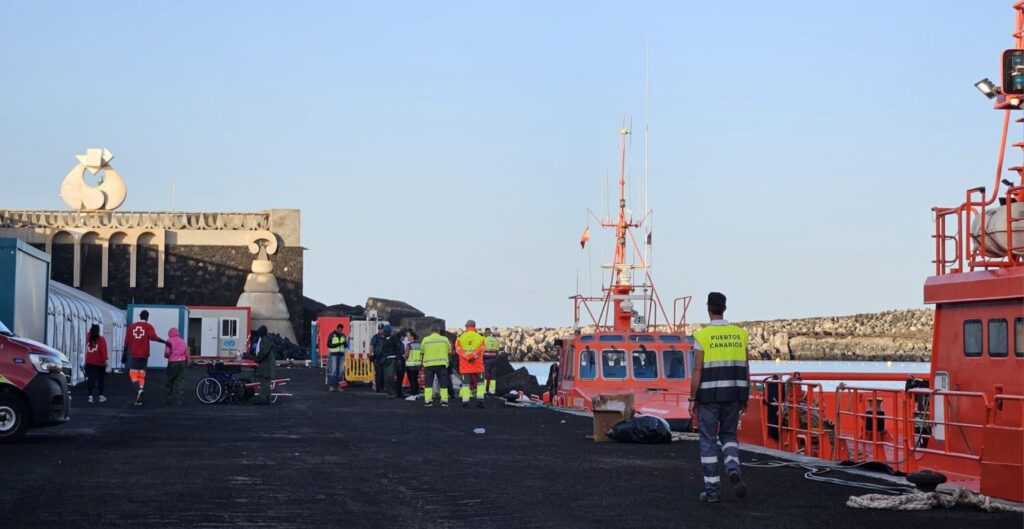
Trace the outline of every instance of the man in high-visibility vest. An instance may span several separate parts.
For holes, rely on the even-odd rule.
[[[487,393],[493,395],[496,389],[496,381],[494,375],[494,370],[500,347],[499,341],[493,334],[491,328],[486,328],[484,332],[484,364],[487,383]]]
[[[468,408],[470,400],[475,390],[477,401],[477,406],[482,408],[486,407],[483,400],[485,395],[483,354],[485,349],[484,337],[476,331],[476,324],[474,320],[467,320],[466,329],[456,340],[456,350],[459,356],[459,369],[462,379],[460,394],[463,408]]]
[[[440,334],[441,330],[440,325],[433,325],[430,330],[431,334],[420,341],[425,382],[424,397],[426,407],[433,407],[433,387],[435,378],[437,379],[442,407],[448,407],[450,382],[448,369],[451,346],[447,337]]]
[[[745,330],[724,320],[726,297],[717,291],[708,294],[707,307],[710,320],[709,325],[693,333],[695,355],[691,378],[689,405],[691,420],[697,421],[700,438],[700,457],[705,489],[699,495],[701,502],[720,502],[719,442],[724,459],[724,466],[735,496],[742,498],[747,495],[747,488],[741,476],[737,436],[737,431],[740,414],[746,410],[749,396],[749,370],[747,358],[748,334]]]
[[[344,325],[339,323],[336,328],[327,338],[328,362],[327,370],[328,378],[328,388],[330,392],[334,392],[341,391],[341,383],[344,379],[343,367],[347,338],[344,333]]]

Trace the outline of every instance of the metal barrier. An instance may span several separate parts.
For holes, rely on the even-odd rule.
[[[820,383],[781,379],[779,380],[766,380],[755,385],[751,395],[752,399],[756,398],[765,404],[761,408],[761,433],[764,446],[815,457],[828,457],[832,452],[834,433],[834,424],[826,417],[823,397],[824,393]],[[777,398],[766,398],[773,393]],[[783,397],[780,402],[778,395]]]
[[[375,370],[374,363],[368,358],[362,358],[352,354],[346,354],[343,366],[345,380],[349,382],[370,382],[374,380]]]
[[[856,463],[871,462],[883,463],[898,472],[907,472],[911,464],[908,460],[914,425],[914,408],[908,411],[907,404],[907,390],[850,386],[841,384],[836,391],[837,459],[848,460]]]
[[[910,395],[927,397],[927,407],[931,411],[927,418],[917,418],[928,428],[922,429],[918,437],[922,442],[918,442],[914,448],[915,452],[976,461],[980,461],[981,457],[983,428],[992,421],[992,407],[984,393],[942,390],[915,389],[906,392]],[[973,414],[980,416],[977,422],[968,422],[970,418],[961,418],[962,414]],[[916,405],[916,399],[906,399],[907,406]],[[929,444],[940,444],[941,448],[929,448]],[[966,411],[964,405],[965,399],[968,404]]]

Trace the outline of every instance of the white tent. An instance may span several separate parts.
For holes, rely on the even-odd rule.
[[[86,347],[86,336],[92,324],[99,324],[101,331],[107,342],[109,354],[108,367],[120,366],[123,352],[125,331],[127,324],[125,311],[111,305],[82,291],[61,283],[51,280],[49,288],[47,344],[67,354],[72,366],[71,385],[84,381],[84,371]]]

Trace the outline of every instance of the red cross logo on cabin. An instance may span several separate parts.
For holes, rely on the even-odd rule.
[[[144,337],[146,333],[144,329],[140,326],[138,326],[134,329],[133,329],[132,333],[135,339],[140,340]]]

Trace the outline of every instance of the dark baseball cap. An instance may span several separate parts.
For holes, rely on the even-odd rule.
[[[379,323],[377,327],[378,330],[383,330],[385,327],[383,323]]]

